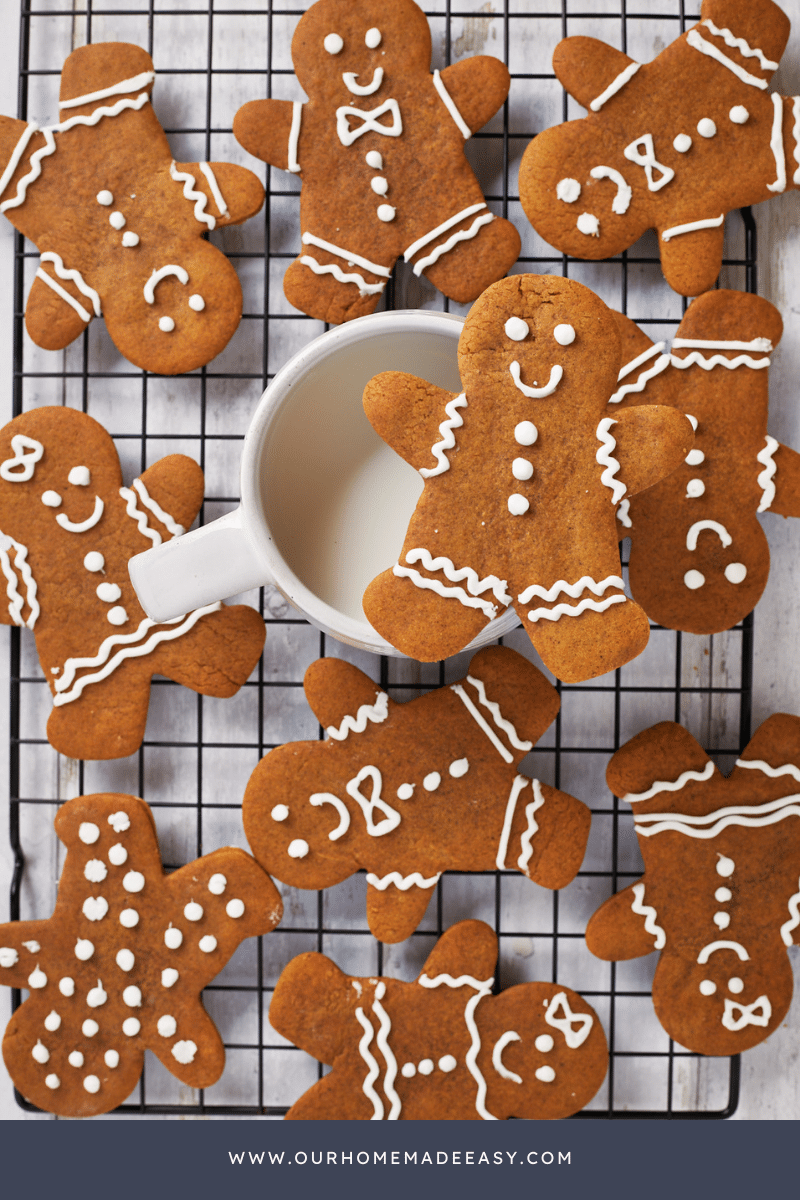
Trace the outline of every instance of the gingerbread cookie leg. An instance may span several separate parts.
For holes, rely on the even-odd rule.
[[[388,267],[363,260],[357,255],[351,255],[346,251],[335,253],[311,243],[288,268],[284,277],[284,293],[292,305],[316,319],[336,324],[373,312],[377,306],[390,276],[395,260],[391,260]]]
[[[46,350],[60,350],[66,347],[82,333],[96,313],[91,300],[81,293],[70,278],[58,278],[54,266],[43,261],[29,293],[25,311],[26,330],[34,343]]]
[[[511,222],[501,218],[492,219],[490,213],[476,218],[462,230],[458,229],[431,249],[426,249],[426,259],[435,259],[423,272],[433,285],[446,296],[458,303],[471,303],[501,274],[506,274],[517,260],[521,247],[520,236]],[[461,231],[469,236],[455,244],[455,239]]]
[[[402,879],[403,887],[397,885],[401,882],[400,872],[394,872],[397,882],[391,882],[388,876],[381,879],[375,875],[368,874],[367,909],[367,920],[371,931],[383,942],[392,944],[403,941],[411,935],[422,920],[434,892],[438,876],[434,876],[432,881],[424,881],[429,886],[419,886]],[[421,881],[422,876],[416,873]]]
[[[257,663],[263,648],[265,631],[261,617],[254,609],[244,605],[222,607],[208,614],[177,641],[161,643],[150,659],[151,674],[159,673],[201,694],[222,697],[232,696],[244,683]]]
[[[572,683],[600,676],[627,663],[642,653],[649,639],[649,621],[643,609],[625,597],[624,602],[606,611],[600,612],[585,611],[575,618],[560,618],[555,621],[542,616],[532,621],[528,612],[520,614],[527,633],[545,665],[563,682]]]
[[[110,676],[85,688],[77,698],[64,705],[58,703],[60,697],[56,695],[53,708],[47,723],[47,736],[50,743],[58,752],[74,758],[96,760],[126,757],[138,750],[144,736],[149,702],[152,667],[148,660],[130,660]]]
[[[468,607],[427,588],[424,582],[428,577],[417,571],[413,578],[399,578],[391,568],[371,582],[364,594],[362,601],[364,612],[371,625],[388,641],[410,657],[422,662],[439,660],[457,653],[472,641],[489,621],[482,609]]]

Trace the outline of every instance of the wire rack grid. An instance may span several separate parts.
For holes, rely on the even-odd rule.
[[[227,1066],[220,1082],[206,1092],[184,1088],[148,1053],[141,1083],[113,1116],[279,1116],[323,1071],[317,1062],[284,1041],[268,1024],[269,998],[280,971],[294,955],[312,948],[329,954],[347,973],[415,977],[440,932],[464,916],[487,919],[499,936],[498,989],[529,979],[554,979],[583,993],[601,1014],[612,1049],[608,1080],[582,1117],[727,1117],[736,1109],[739,1060],[703,1059],[675,1045],[657,1023],[649,994],[655,957],[614,965],[593,960],[582,939],[587,919],[602,901],[642,872],[631,819],[604,787],[608,756],[633,734],[662,718],[682,721],[726,770],[749,737],[753,619],[726,634],[701,638],[654,628],[645,654],[621,670],[581,686],[561,686],[562,713],[522,767],[591,804],[594,822],[584,867],[570,887],[552,894],[509,872],[444,875],[419,930],[400,946],[380,946],[366,928],[364,874],[322,894],[284,888],[285,920],[271,935],[245,943],[203,997],[227,1044]],[[303,699],[302,672],[318,656],[335,655],[356,663],[399,700],[463,676],[468,659],[464,654],[437,666],[372,656],[341,645],[300,620],[277,590],[266,587],[243,598],[260,607],[269,627],[266,648],[258,668],[236,698],[226,701],[199,697],[165,680],[155,679],[145,742],[132,758],[110,763],[77,762],[58,757],[43,737],[50,701],[30,637],[13,628],[11,638],[10,836],[16,864],[11,887],[11,919],[49,916],[62,859],[51,825],[57,806],[74,795],[104,791],[134,792],[152,805],[166,866],[175,867],[222,844],[245,844],[239,812],[244,786],[259,757],[285,741],[323,736]],[[245,296],[244,320],[227,349],[207,367],[183,378],[162,378],[134,369],[118,355],[99,321],[61,355],[39,351],[24,334],[24,302],[38,262],[35,246],[16,238],[13,414],[44,404],[64,404],[85,410],[105,424],[116,440],[127,481],[168,452],[192,453],[207,471],[203,520],[214,519],[237,504],[239,455],[244,431],[262,389],[289,356],[324,330],[322,325],[293,310],[282,296],[282,274],[299,247],[298,183],[294,177],[266,169],[266,210],[242,227],[210,235],[237,265]],[[682,0],[427,0],[435,68],[479,52],[504,59],[513,75],[509,101],[466,149],[493,211],[513,219],[524,239],[517,272],[558,273],[579,279],[660,338],[675,329],[686,305],[663,282],[652,234],[615,260],[589,264],[556,253],[533,233],[519,205],[516,174],[522,151],[537,131],[581,112],[558,86],[550,66],[553,47],[567,33],[595,35],[646,61],[698,18]],[[154,105],[178,160],[228,160],[261,170],[231,137],[232,116],[243,102],[265,96],[301,99],[288,48],[304,0],[104,0],[22,0],[19,116],[42,122],[54,119],[61,63],[71,50],[90,41],[133,41],[150,51],[158,71]],[[748,211],[728,222],[723,284],[755,291],[755,225]],[[385,307],[460,311],[400,264],[387,290]],[[504,641],[539,663],[527,639],[517,630]]]

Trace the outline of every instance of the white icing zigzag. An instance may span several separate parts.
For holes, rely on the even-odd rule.
[[[645,931],[655,937],[654,948],[661,950],[666,943],[666,935],[664,929],[656,923],[657,913],[654,907],[642,903],[645,892],[645,885],[641,882],[634,885],[632,889],[634,897],[631,908],[634,913],[645,917]]]
[[[533,743],[529,741],[521,741],[513,724],[502,716],[498,703],[487,699],[484,684],[479,678],[467,675],[467,681],[477,690],[480,702],[483,706],[489,710],[497,726],[505,732],[511,743],[515,748],[526,752],[532,749]]]
[[[766,445],[757,456],[757,461],[763,464],[764,470],[757,476],[757,481],[762,490],[762,499],[757,509],[759,513],[768,510],[775,499],[776,489],[773,481],[777,468],[773,457],[780,444],[771,435],[766,435]]]
[[[137,508],[137,494],[132,490],[124,486],[119,489],[120,495],[126,503],[126,514],[137,523],[140,533],[149,538],[154,546],[158,546],[162,544],[161,534],[150,526],[147,515]]]
[[[721,37],[727,45],[738,50],[744,57],[753,57],[758,58],[761,68],[765,71],[769,70],[773,71],[778,69],[779,64],[767,59],[763,52],[758,48],[751,48],[744,38],[737,37],[727,28],[718,28],[711,19],[706,19],[701,22],[716,36]]]
[[[386,985],[382,981],[376,986],[372,1008],[380,1023],[380,1029],[376,1039],[377,1044],[383,1055],[386,1063],[386,1069],[383,1082],[384,1091],[391,1104],[387,1120],[398,1120],[401,1109],[401,1101],[393,1085],[397,1074],[397,1064],[396,1059],[388,1043],[388,1035],[391,1030],[391,1020],[380,1002],[385,993]]]
[[[790,915],[790,919],[783,924],[780,929],[781,938],[785,945],[788,947],[793,945],[792,931],[800,924],[800,889],[788,901],[788,907]],[[800,878],[797,883],[800,888]]]
[[[436,468],[421,468],[419,472],[424,478],[429,478],[443,473],[449,470],[450,464],[445,452],[455,448],[456,442],[453,430],[463,426],[463,418],[457,410],[467,407],[466,395],[462,393],[450,401],[444,408],[448,418],[439,425],[441,440],[432,446],[431,453],[436,459],[438,464]]]
[[[770,364],[770,358],[763,358],[757,361],[747,354],[739,355],[733,359],[728,359],[722,355],[713,355],[707,358],[696,350],[684,358],[679,357],[674,354],[670,356],[671,364],[679,369],[686,369],[693,365],[697,365],[707,372],[717,366],[721,366],[730,370],[745,365],[756,370],[768,368]]]
[[[763,90],[767,90],[768,82],[750,73],[721,51],[717,45],[710,42],[699,34],[696,27],[687,32],[686,39],[688,44],[708,57],[712,58],[728,69],[743,82]]]
[[[7,594],[9,601],[9,612],[15,625],[28,627],[32,631],[41,610],[36,598],[37,586],[27,560],[28,548],[0,531],[0,565],[7,581]],[[8,552],[12,547],[15,549],[14,566],[21,576],[26,590],[25,599],[19,594],[16,577],[12,568]],[[31,611],[27,621],[23,619],[22,611],[26,602]]]
[[[513,601],[507,590],[507,582],[493,575],[480,579],[476,571],[471,567],[457,568],[449,558],[441,556],[434,559],[425,547],[411,549],[406,555],[406,562],[411,563],[420,562],[425,569],[432,572],[442,571],[446,578],[456,584],[463,580],[467,583],[470,595],[461,587],[447,588],[438,580],[426,578],[417,571],[399,564],[395,565],[393,572],[396,576],[409,578],[420,588],[434,591],[446,598],[453,595],[466,607],[479,608],[492,620],[497,614],[496,606],[479,598],[482,593],[490,589],[499,602],[505,606]]]
[[[527,828],[520,841],[521,851],[517,864],[521,872],[526,873],[528,864],[532,854],[532,839],[539,827],[534,818],[534,813],[545,804],[545,800],[539,780],[534,778],[532,783],[535,799],[525,807],[525,812],[527,823]]]
[[[490,993],[494,979],[481,982],[466,974],[455,978],[448,974],[441,974],[431,980],[423,974],[419,979],[420,986],[433,989],[443,983],[452,988],[459,988],[466,985],[476,990],[476,995],[470,998],[465,1010],[465,1020],[471,1039],[471,1045],[465,1059],[467,1067],[477,1084],[476,1110],[484,1120],[497,1120],[485,1107],[487,1088],[486,1082],[477,1064],[477,1058],[481,1045],[480,1035],[474,1017],[474,1012],[480,1000]]]
[[[535,597],[543,600],[553,602],[559,595],[564,594],[576,599],[583,591],[587,589],[597,596],[601,596],[610,587],[624,588],[624,580],[619,576],[610,576],[597,583],[591,576],[585,575],[574,584],[570,584],[563,580],[559,580],[548,589],[536,584],[532,584],[521,593],[518,598],[520,603],[526,604]]]
[[[790,762],[774,769],[769,764],[762,760],[745,760],[740,758],[736,760],[736,766],[742,768],[758,770],[772,778],[779,778],[788,775],[800,783],[800,768]]]
[[[674,792],[683,788],[689,780],[698,781],[706,781],[711,778],[715,769],[714,764],[710,759],[702,771],[689,770],[685,771],[674,781],[657,781],[646,791],[640,794],[630,793],[624,795],[622,799],[631,804],[641,802],[649,799],[662,791]]]
[[[367,722],[382,723],[388,718],[388,694],[378,689],[376,693],[376,700],[373,705],[365,704],[359,707],[355,718],[350,714],[346,714],[338,728],[333,726],[327,727],[326,732],[330,738],[339,741],[345,740],[350,732],[359,733],[364,732],[367,726]]]
[[[167,529],[175,536],[180,536],[185,533],[185,528],[174,520],[172,516],[157,503],[149,494],[140,476],[133,481],[133,487],[140,497],[142,502]]]
[[[381,878],[372,873],[367,873],[366,878],[369,885],[381,891],[386,890],[390,885],[402,891],[406,891],[413,887],[428,889],[433,887],[441,877],[441,873],[437,873],[433,877],[425,878],[418,872],[414,872],[407,876],[402,876],[399,871],[394,871]]]
[[[360,1053],[368,1067],[368,1073],[362,1086],[362,1090],[372,1103],[374,1111],[370,1120],[382,1120],[384,1112],[383,1102],[375,1091],[373,1085],[380,1072],[377,1062],[369,1049],[374,1036],[374,1032],[371,1023],[365,1015],[362,1008],[358,1007],[354,1010],[356,1017],[364,1032],[358,1047]]]
[[[641,373],[635,383],[623,385],[614,392],[609,399],[608,403],[619,403],[628,394],[642,392],[649,380],[657,376],[670,365],[670,355],[663,353],[667,343],[662,341],[656,344],[626,365],[620,372],[618,378],[619,382],[641,365],[655,355],[661,353],[654,365]]]
[[[170,176],[175,182],[184,182],[183,194],[186,199],[194,202],[194,215],[196,220],[206,224],[211,231],[216,227],[216,220],[211,214],[204,211],[208,203],[208,197],[196,188],[196,178],[188,172],[178,171],[174,159],[170,167]]]
[[[40,262],[52,262],[57,275],[60,279],[73,281],[84,296],[91,300],[95,316],[102,316],[101,303],[99,294],[87,284],[78,270],[65,268],[61,257],[56,252],[45,252],[40,255]]]
[[[800,816],[799,795],[791,795],[760,805],[740,805],[723,807],[704,816],[693,816],[680,813],[653,813],[644,815],[635,819],[637,833],[646,838],[667,830],[676,831],[692,838],[705,840],[715,837],[726,828],[732,825],[755,828],[766,827],[793,815]]]
[[[310,269],[317,275],[332,274],[340,283],[352,283],[358,286],[360,296],[382,293],[385,287],[385,283],[369,284],[362,275],[356,272],[346,273],[336,264],[320,265],[311,255],[302,255],[299,261]]]
[[[622,481],[614,478],[621,468],[617,459],[611,454],[616,447],[616,441],[610,433],[610,428],[617,423],[613,418],[605,417],[598,425],[596,435],[602,445],[596,454],[596,460],[598,464],[606,468],[601,475],[601,482],[612,491],[612,504],[617,505],[627,490],[627,485]]]

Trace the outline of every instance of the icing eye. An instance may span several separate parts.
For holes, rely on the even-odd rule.
[[[375,27],[368,30],[365,36],[365,43],[368,48],[375,49],[381,44],[382,36],[379,29]]]
[[[331,33],[325,37],[323,44],[325,49],[329,54],[334,55],[340,53],[343,48],[344,44],[343,40],[339,34]]]
[[[738,977],[733,977],[728,982],[728,987],[729,991],[735,994],[740,994],[744,988],[744,984],[742,979]]]
[[[730,563],[726,567],[724,573],[726,579],[733,584],[739,584],[744,581],[747,574],[747,569],[743,563]]]
[[[554,328],[553,335],[557,343],[561,346],[566,346],[570,345],[574,342],[576,335],[574,328],[568,324],[559,324]]]
[[[198,294],[194,294],[189,297],[188,304],[191,309],[196,312],[204,311],[205,306],[205,302],[202,296]]]
[[[309,845],[304,839],[295,839],[289,844],[288,851],[289,856],[293,858],[304,858],[309,853]]]
[[[397,798],[403,800],[408,800],[412,798],[415,784],[403,783],[397,790]]]
[[[55,508],[60,507],[62,500],[61,496],[56,492],[52,490],[48,490],[41,497],[43,504],[48,507]]]
[[[673,145],[674,149],[681,154],[688,152],[692,145],[692,139],[688,134],[681,133],[674,138]]]
[[[273,820],[280,822],[284,821],[288,818],[289,810],[287,806],[282,804],[277,804],[271,811],[271,816]]]
[[[579,182],[573,178],[566,177],[558,182],[556,189],[556,194],[558,199],[566,203],[574,203],[579,197],[581,193],[581,186]]]
[[[716,984],[710,980],[702,980],[699,986],[700,993],[705,996],[713,995],[717,989]]]
[[[529,334],[529,327],[527,322],[517,317],[512,317],[505,323],[504,330],[507,336],[511,339],[518,342],[524,340]]]
[[[70,470],[68,477],[68,482],[73,485],[78,486],[88,486],[90,479],[90,470],[85,466],[76,466]]]
[[[734,124],[742,125],[748,121],[750,113],[743,105],[737,105],[732,108],[729,113],[729,118]]]
[[[698,133],[704,138],[708,139],[714,137],[717,131],[714,121],[709,118],[703,118],[698,122],[697,129]]]

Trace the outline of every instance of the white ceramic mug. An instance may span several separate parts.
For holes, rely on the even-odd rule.
[[[238,509],[214,522],[132,558],[129,573],[142,606],[151,618],[163,622],[193,609],[264,584],[273,584],[314,626],[359,649],[403,657],[366,622],[360,600],[370,580],[397,561],[410,518],[422,489],[422,477],[379,438],[363,413],[362,393],[372,376],[387,370],[408,370],[450,391],[461,391],[457,363],[457,346],[464,319],[446,313],[409,310],[368,315],[328,331],[299,352],[278,372],[262,396],[245,439],[241,465],[241,503]],[[468,649],[483,646],[519,624],[512,608],[479,633]]]

